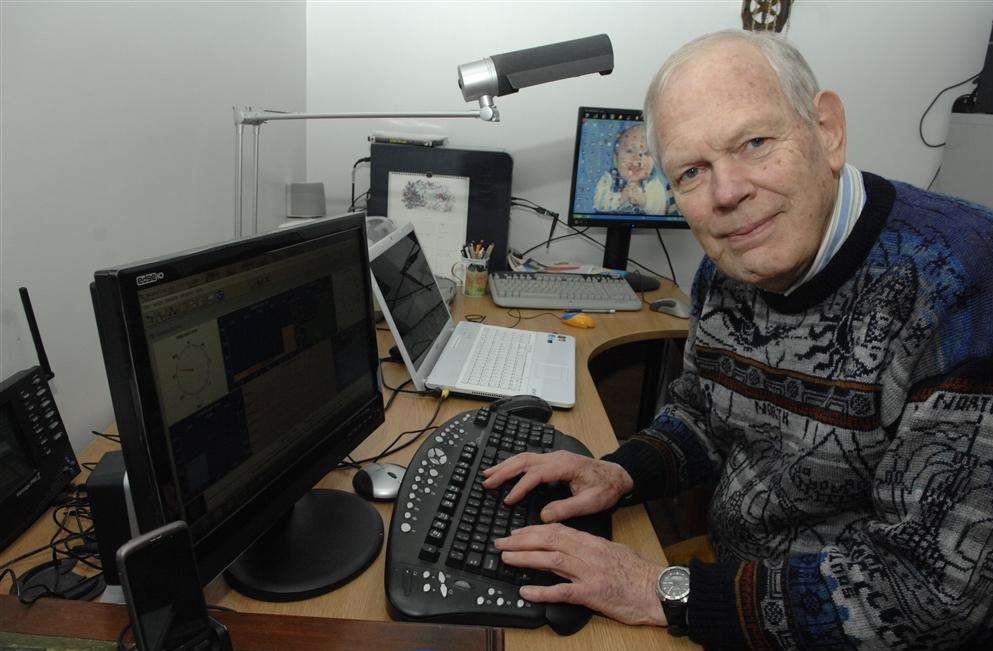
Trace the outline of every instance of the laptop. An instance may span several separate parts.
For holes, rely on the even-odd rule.
[[[555,333],[520,330],[464,321],[454,323],[412,224],[407,224],[372,245],[369,250],[373,292],[417,390],[446,388],[457,393],[495,398],[524,394],[536,395],[555,407],[569,408],[575,405],[575,337]]]

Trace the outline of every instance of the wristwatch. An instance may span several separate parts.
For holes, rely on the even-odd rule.
[[[690,576],[688,568],[679,566],[672,566],[664,569],[660,574],[657,580],[656,591],[668,623],[668,629],[670,634],[679,636],[687,634],[687,606],[690,588]]]

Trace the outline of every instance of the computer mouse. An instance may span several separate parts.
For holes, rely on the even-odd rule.
[[[553,410],[550,404],[541,398],[533,395],[519,395],[501,399],[492,403],[491,409],[508,414],[542,422],[547,422],[552,415]]]
[[[356,493],[367,499],[375,501],[392,501],[396,498],[404,476],[405,468],[396,464],[388,463],[370,463],[359,470],[353,477],[353,487]]]
[[[545,606],[545,619],[554,632],[562,636],[572,635],[580,630],[591,618],[592,612],[585,606],[561,602],[563,603],[550,603]]]
[[[690,309],[688,304],[681,299],[677,298],[664,298],[652,302],[650,305],[650,310],[667,314],[680,318],[688,319],[690,315]]]
[[[566,312],[559,317],[562,322],[573,327],[584,328],[595,328],[596,324],[592,317],[584,313],[572,312]]]

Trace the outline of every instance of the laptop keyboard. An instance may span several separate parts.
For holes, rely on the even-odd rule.
[[[508,391],[518,391],[529,375],[534,345],[534,333],[500,328],[483,327],[480,331],[459,377],[459,384],[492,388]]]

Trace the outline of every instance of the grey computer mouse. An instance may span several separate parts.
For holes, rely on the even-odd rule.
[[[396,498],[404,476],[405,468],[396,464],[388,463],[370,463],[359,470],[353,477],[353,487],[357,494],[367,499],[375,501],[392,501]]]
[[[649,307],[653,311],[659,312],[671,315],[679,318],[688,319],[690,315],[690,309],[688,304],[680,298],[664,298],[652,302]]]

